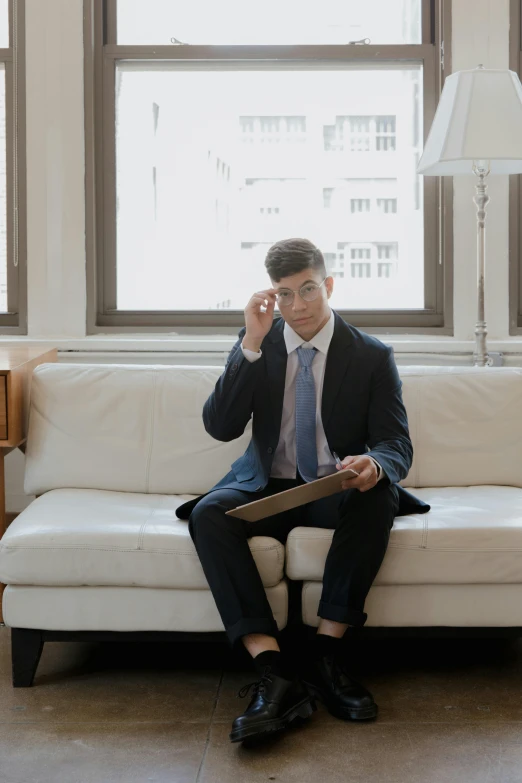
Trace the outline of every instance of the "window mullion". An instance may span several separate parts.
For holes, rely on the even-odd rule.
[[[118,0],[105,0],[104,7],[103,32],[104,42],[105,45],[117,45],[117,10]]]

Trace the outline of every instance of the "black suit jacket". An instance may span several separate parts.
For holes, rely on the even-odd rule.
[[[387,475],[381,481],[395,484],[406,477],[412,464],[413,452],[401,390],[402,386],[391,347],[348,324],[336,312],[334,330],[326,361],[321,410],[322,422],[329,447],[341,457],[367,453],[379,462]],[[203,409],[203,419],[206,431],[217,440],[228,442],[242,435],[249,420],[253,417],[253,435],[245,453],[232,464],[230,472],[211,489],[233,488],[251,492],[261,491],[268,483],[273,459],[280,435],[287,360],[283,319],[277,319],[262,344],[262,358],[252,363],[245,359],[241,347],[245,326],[239,331],[239,338],[230,353],[224,370]],[[398,516],[429,511],[431,507],[398,485],[399,499]],[[180,506],[176,511],[178,518],[187,519],[201,496]]]

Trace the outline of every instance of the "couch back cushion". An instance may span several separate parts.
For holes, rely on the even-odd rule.
[[[232,462],[243,453],[251,437],[250,423],[241,438],[229,443],[216,442],[204,430],[201,411],[221,372],[221,367],[52,363],[38,366],[33,373],[24,489],[28,494],[40,494],[54,488],[69,487],[166,494],[199,494],[207,491],[227,472]],[[483,484],[522,486],[522,368],[425,367],[399,366],[415,459],[408,477],[400,483],[405,487],[478,485]]]
[[[246,448],[250,439],[250,424],[241,439],[228,443],[217,442],[206,433],[202,419],[202,409],[222,370],[218,367],[183,367],[177,366],[52,363],[39,365],[33,373],[24,487],[27,493],[39,494],[50,489],[62,487],[90,488],[147,493],[182,494],[197,494],[205,492],[227,472],[231,464]]]
[[[399,367],[403,388],[403,399],[407,410],[410,435],[414,450],[414,460],[408,476],[400,483],[406,487],[470,486],[481,485],[506,485],[522,487],[522,368],[510,367],[409,367]]]

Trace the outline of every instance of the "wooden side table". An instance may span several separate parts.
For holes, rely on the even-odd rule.
[[[5,484],[4,459],[15,447],[25,451],[29,413],[30,388],[33,369],[40,364],[57,361],[57,349],[44,350],[36,346],[19,345],[0,346],[0,539],[6,531]],[[4,622],[1,607],[4,585],[0,585],[0,622]]]

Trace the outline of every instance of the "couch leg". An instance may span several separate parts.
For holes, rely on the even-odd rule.
[[[44,642],[41,630],[17,628],[11,628],[11,635],[12,663],[12,679],[13,687],[30,687],[33,683],[34,678],[43,648]]]

